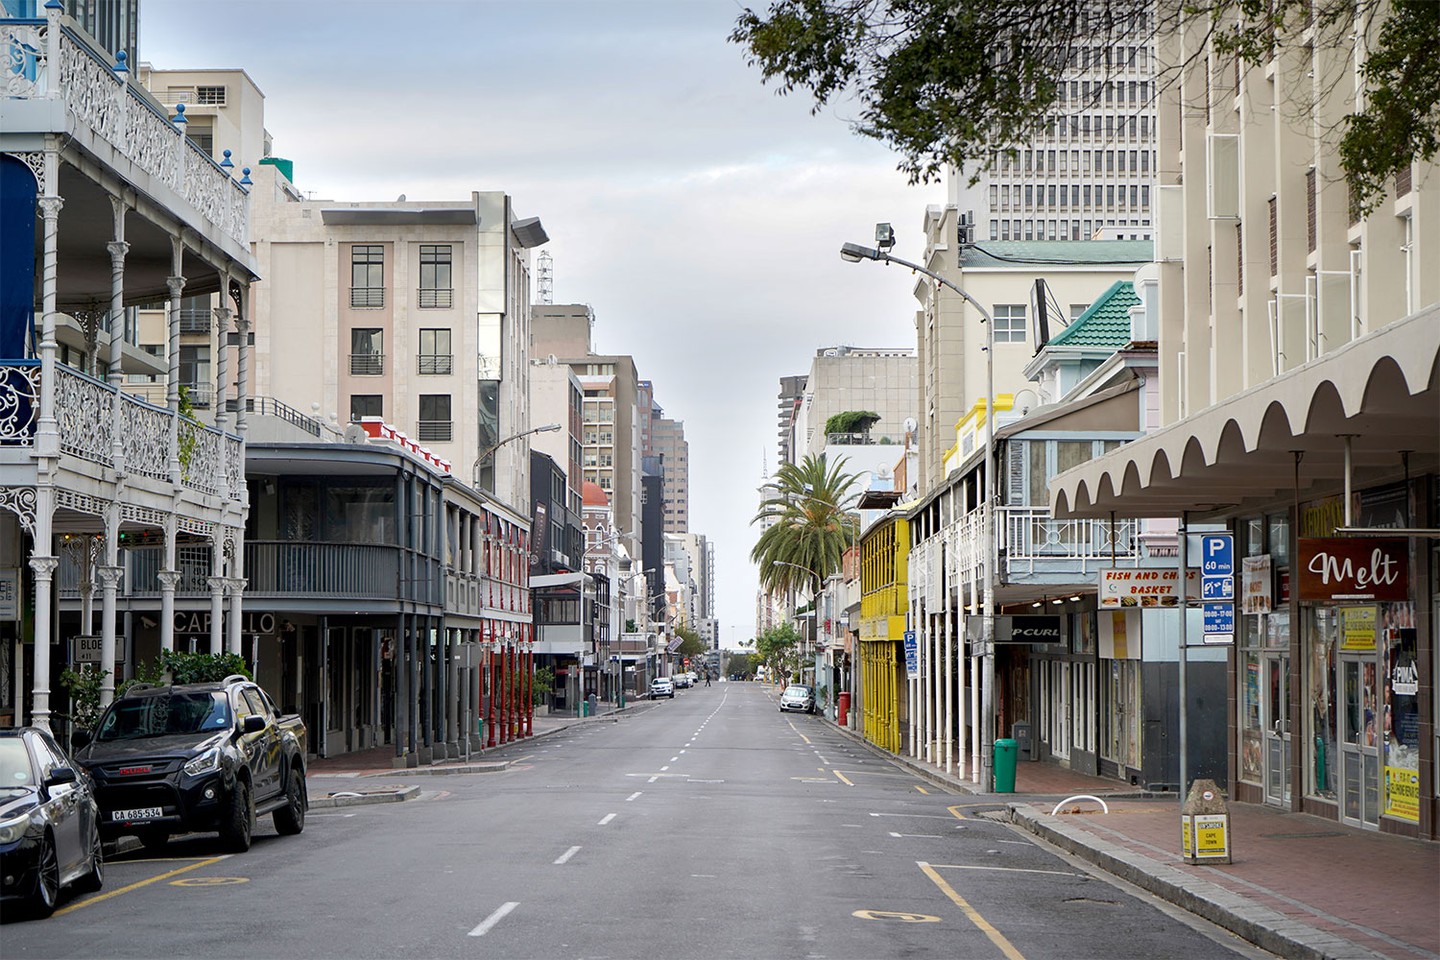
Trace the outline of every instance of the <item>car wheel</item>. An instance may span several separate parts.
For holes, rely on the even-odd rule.
[[[301,770],[298,766],[291,769],[287,786],[285,805],[275,810],[273,820],[277,832],[282,835],[296,835],[303,831],[308,803],[305,780]]]
[[[255,817],[250,785],[245,780],[238,780],[232,798],[232,802],[228,817],[220,832],[222,843],[231,852],[242,853],[250,849]]]
[[[39,918],[49,917],[55,910],[59,896],[60,878],[59,864],[54,842],[52,836],[47,832],[42,837],[36,859],[36,875],[34,888],[30,895],[27,905],[30,915]]]
[[[98,828],[92,824],[90,842],[90,870],[75,882],[75,888],[82,892],[95,892],[101,889],[103,885],[104,864],[103,847]]]

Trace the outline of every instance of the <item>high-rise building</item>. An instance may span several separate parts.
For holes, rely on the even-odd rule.
[[[796,414],[804,394],[806,379],[804,375],[781,377],[777,408],[779,456],[779,463],[793,462],[795,446],[793,439],[793,433]]]
[[[1095,41],[1080,45],[1059,84],[1059,103],[1030,140],[992,151],[985,169],[974,166],[947,174],[949,205],[958,209],[963,240],[1033,240],[1146,239],[1151,236],[1156,134],[1155,50],[1151,37],[1153,16],[1141,16],[1114,35],[1097,31]]]
[[[652,420],[651,445],[654,454],[660,458],[664,485],[664,532],[668,534],[683,534],[689,531],[689,445],[685,438],[683,421],[660,417]]]

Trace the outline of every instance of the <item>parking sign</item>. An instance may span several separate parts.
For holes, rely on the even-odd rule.
[[[1233,556],[1234,550],[1234,542],[1233,535],[1229,533],[1207,534],[1202,536],[1201,557],[1201,576],[1233,576],[1234,570]]]

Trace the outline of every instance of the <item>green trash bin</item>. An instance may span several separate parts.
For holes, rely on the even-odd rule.
[[[1017,755],[1017,741],[1007,738],[995,740],[993,761],[994,775],[994,792],[999,793],[1015,793],[1015,786]]]

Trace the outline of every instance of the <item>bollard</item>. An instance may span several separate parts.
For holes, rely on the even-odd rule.
[[[1231,863],[1228,806],[1218,786],[1213,780],[1199,779],[1194,782],[1182,806],[1182,859],[1187,863]]]
[[[994,773],[994,793],[1015,793],[1017,750],[1016,740],[1010,739],[996,739],[994,743],[993,769]]]

